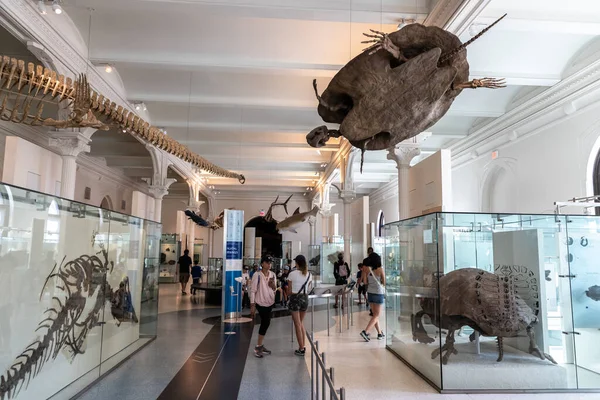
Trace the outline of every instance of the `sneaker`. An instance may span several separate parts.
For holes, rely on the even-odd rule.
[[[294,353],[297,357],[298,356],[304,357],[305,355],[306,350],[304,349],[298,349],[300,350],[295,350]]]
[[[187,293],[186,292],[182,292],[182,295],[187,295]]]
[[[261,345],[261,350],[262,354],[267,355],[271,355],[272,352],[269,350],[263,345],[262,347]]]
[[[338,304],[334,304],[333,307],[333,308],[337,309],[338,308]]]
[[[373,316],[372,310],[369,311],[369,316]]]
[[[360,334],[363,339],[367,342],[371,341],[370,340],[369,334],[364,330],[360,333]]]
[[[381,333],[382,334],[378,334],[377,339],[380,340],[384,340],[385,338],[385,334]]]
[[[255,357],[259,358],[263,358],[263,355],[262,346],[255,346],[254,351]]]

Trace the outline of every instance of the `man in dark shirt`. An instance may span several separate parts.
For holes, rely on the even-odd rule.
[[[348,279],[350,275],[350,269],[348,265],[344,260],[344,256],[343,253],[338,253],[338,260],[334,264],[334,270],[333,272],[336,286],[345,285],[348,283]],[[335,300],[334,308],[338,308],[339,298],[337,294]],[[344,304],[342,304],[342,308],[344,308]]]
[[[181,285],[182,295],[186,295],[187,294],[185,290],[190,276],[190,266],[192,265],[192,261],[189,255],[189,250],[186,249],[183,256],[180,257],[178,262],[179,266],[179,280]]]

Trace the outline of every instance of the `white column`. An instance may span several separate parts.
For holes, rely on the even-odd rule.
[[[346,261],[352,266],[351,253],[352,224],[352,212],[351,214],[352,209],[351,205],[353,200],[356,198],[356,193],[353,191],[343,191],[341,194],[344,206],[344,234],[343,232],[344,240],[344,256]]]
[[[49,140],[49,144],[62,158],[63,163],[61,177],[61,197],[73,200],[75,195],[75,189],[77,165],[76,162],[77,156],[82,152],[89,152],[90,148],[89,144],[91,141],[88,136],[78,132],[64,132],[53,132],[53,136]]]
[[[156,222],[161,222],[162,218],[161,216],[162,212],[162,201],[164,197],[168,194],[168,186],[156,185],[149,185],[149,193],[153,196],[154,200],[154,218]]]
[[[211,258],[213,257],[213,253],[214,237],[215,230],[213,229],[209,229],[208,246],[208,257]]]
[[[309,245],[313,246],[315,243],[315,232],[314,230],[316,221],[312,220],[309,220],[309,227],[310,225],[309,236],[310,236]]]
[[[420,154],[420,150],[418,146],[410,145],[412,146],[404,146],[400,145],[390,149],[388,151],[387,159],[396,161],[398,172],[398,185],[399,219],[403,220],[408,218],[410,209],[409,204],[409,186],[408,173],[412,159]]]

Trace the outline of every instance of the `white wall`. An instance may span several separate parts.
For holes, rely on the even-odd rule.
[[[6,183],[46,193],[57,194],[56,189],[60,187],[62,167],[62,161],[61,157],[30,142],[15,136],[6,137],[2,177],[2,181]],[[31,179],[27,180],[30,173],[39,176],[39,186],[33,187]]]
[[[229,208],[233,208],[244,211],[244,220],[246,224],[251,219],[259,215],[261,209],[267,210],[274,199],[267,200],[231,199],[217,199],[215,202],[215,215],[217,215],[224,209]],[[310,238],[310,226],[307,222],[298,229],[298,233],[286,232],[282,232],[282,240],[286,241],[301,242],[300,250],[303,255],[308,256],[308,249]],[[298,206],[301,212],[309,211],[311,205],[307,198],[295,195],[288,204],[288,210],[290,217]],[[223,229],[215,230],[213,257],[223,257]],[[273,211],[273,217],[278,221],[282,221],[286,216],[285,212],[282,207],[275,207]],[[317,238],[317,244],[320,244],[320,238]],[[317,233],[320,229],[317,225]]]
[[[101,174],[91,170],[82,165],[78,164],[76,176],[75,193],[74,200],[77,201],[99,207],[104,197],[109,196],[112,201],[114,211],[126,214],[131,214],[132,210],[132,202],[133,190],[125,185],[121,185],[108,179]],[[86,187],[91,187],[91,199],[87,200],[84,197]],[[125,210],[121,208],[122,200],[125,200],[126,204]]]
[[[385,185],[381,188],[371,193],[369,197],[369,222],[375,224],[375,228],[377,229],[379,211],[383,211],[386,223],[398,221],[399,217],[398,186],[397,180],[393,180],[393,181]]]
[[[600,110],[600,103],[595,103],[584,110],[569,117],[566,116],[556,124],[542,128],[535,135],[511,142],[499,150],[499,157],[492,161],[491,154],[484,156],[460,166],[453,168],[453,185],[454,211],[472,211],[528,213],[553,212],[553,201],[564,201],[574,197],[581,197],[587,194],[586,179],[591,178],[591,167],[588,171],[588,161],[592,164],[598,149],[598,138],[600,134],[600,121],[598,117]]]

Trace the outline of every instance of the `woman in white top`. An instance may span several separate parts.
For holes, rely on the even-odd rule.
[[[297,267],[289,274],[287,290],[288,296],[288,308],[291,313],[295,328],[299,349],[294,352],[295,355],[301,356],[305,356],[305,348],[306,332],[303,323],[308,307],[308,294],[312,289],[312,276],[308,271],[306,259],[303,255],[299,255],[294,260]]]
[[[370,341],[369,332],[374,326],[378,334],[377,339],[382,340],[386,337],[381,330],[379,324],[379,316],[385,300],[385,274],[381,265],[381,258],[378,254],[373,252],[363,261],[363,267],[366,271],[361,276],[363,283],[367,284],[367,290],[368,302],[371,308],[373,314],[366,328],[360,334],[365,341]]]

